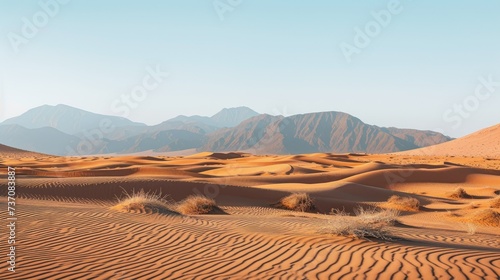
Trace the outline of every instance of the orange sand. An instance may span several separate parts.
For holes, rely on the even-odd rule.
[[[404,155],[346,155],[322,154],[287,156],[255,156],[241,153],[223,154],[204,153],[185,157],[146,156],[98,157],[80,157],[68,158],[29,154],[13,158],[0,149],[0,172],[5,179],[6,166],[17,167],[18,219],[18,268],[16,274],[0,273],[1,279],[496,279],[500,276],[500,226],[485,225],[468,218],[474,211],[490,209],[490,201],[500,193],[500,159],[485,159],[481,157],[412,156]],[[388,207],[387,198],[396,195],[414,197],[420,201],[421,209],[415,212],[403,212],[398,224],[389,229],[396,237],[395,241],[359,240],[320,233],[322,228],[336,221],[337,217],[325,214],[335,207],[351,212],[356,205]],[[141,189],[168,194],[172,200],[179,201],[190,195],[200,193],[213,197],[226,215],[173,216],[157,214],[116,212],[109,209],[123,193]],[[307,192],[316,202],[319,213],[304,213],[275,209],[269,206],[292,192]],[[446,195],[457,187],[463,187],[473,198],[453,199]],[[6,209],[6,180],[0,180],[0,209]],[[467,233],[468,222],[477,228],[472,236]],[[6,217],[6,211],[1,210],[0,217],[3,221]]]

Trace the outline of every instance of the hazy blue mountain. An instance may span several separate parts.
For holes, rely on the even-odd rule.
[[[110,116],[93,113],[66,105],[58,105],[54,106],[48,105],[44,105],[32,109],[19,116],[5,120],[0,125],[6,125],[13,124],[22,126],[29,129],[47,127],[51,127],[67,134],[75,134],[101,127],[106,122],[110,122],[114,127],[129,126],[145,126],[144,124],[131,121],[125,118],[114,116]]]
[[[193,127],[197,127],[203,130],[203,132],[208,133],[212,132],[220,128],[231,127],[237,126],[244,121],[260,114],[251,109],[247,107],[238,107],[236,108],[226,108],[211,117],[201,116],[196,115],[194,116],[187,116],[181,115],[169,120],[165,121],[160,125],[169,126],[170,128],[174,127],[177,129],[184,129],[178,124],[187,124],[191,125],[191,131]]]
[[[184,150],[196,148],[201,146],[205,138],[204,134],[195,133],[183,130],[166,130],[157,132],[138,135],[119,141],[107,141],[107,143],[100,148],[99,153],[116,153],[120,154],[133,153],[152,150],[156,152],[164,152]]]
[[[203,124],[215,127],[219,127],[219,125],[213,120],[209,117],[205,116],[201,116],[197,115],[191,116],[180,115],[174,118],[173,118],[166,121],[164,122],[171,122],[190,123],[194,123]]]
[[[73,135],[66,134],[53,128],[48,127],[32,129],[28,129],[17,125],[2,125],[0,128],[0,143],[16,148],[26,150],[55,155],[66,156],[115,153],[118,154],[131,153],[152,150],[160,152],[175,151],[201,147],[205,139],[205,135],[182,130],[168,130],[142,134],[129,137],[119,140],[112,140],[105,138],[78,137]]]
[[[77,146],[81,140],[78,137],[66,134],[56,129],[49,127],[30,129],[17,125],[0,125],[0,143],[16,148],[26,150],[47,154],[58,155],[75,155],[71,151],[76,149]]]
[[[244,121],[260,114],[251,109],[247,107],[238,107],[236,108],[226,108],[221,111],[210,118],[216,124],[220,127],[233,127],[238,125]]]
[[[196,133],[202,134],[206,134],[217,130],[220,127],[207,123],[195,121],[182,121],[177,118],[175,120],[173,119],[166,121],[154,126],[150,126],[149,132],[168,130],[184,130]]]

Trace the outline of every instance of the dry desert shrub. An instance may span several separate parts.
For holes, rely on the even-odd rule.
[[[359,207],[354,210],[356,217],[366,223],[375,224],[383,224],[389,226],[395,224],[400,214],[400,212],[396,210],[391,209],[387,209],[365,208]]]
[[[167,196],[162,197],[161,194],[146,192],[142,189],[137,192],[134,191],[130,194],[125,191],[124,190],[125,198],[119,199],[117,204],[111,207],[111,209],[123,212],[155,213],[169,214],[178,215],[178,213],[172,210],[172,203],[168,201]]]
[[[198,215],[209,214],[224,213],[216,204],[215,200],[199,195],[193,195],[188,197],[184,200],[177,206],[177,210],[181,213],[187,215]]]
[[[477,226],[475,224],[471,223],[466,223],[466,231],[469,235],[473,235],[476,234],[477,228]]]
[[[490,209],[483,209],[474,212],[470,214],[465,217],[465,220],[472,223],[485,225],[487,226],[500,227],[500,213],[494,210]]]
[[[470,198],[472,197],[462,188],[458,187],[452,192],[448,194],[448,197],[457,199]]]
[[[473,203],[470,203],[462,209],[467,210],[471,210],[476,209],[480,207],[481,206],[477,203],[471,202]]]
[[[446,216],[451,217],[460,217],[460,215],[456,213],[455,212],[450,210],[446,210],[447,214],[446,212]]]
[[[496,196],[498,197],[492,199],[489,204],[490,208],[500,208],[500,196]]]
[[[418,211],[420,207],[420,202],[416,198],[408,197],[403,197],[395,195],[394,195],[389,198],[387,202],[388,206],[390,206],[398,209],[404,211]]]
[[[346,212],[344,208],[342,210],[334,208],[332,208],[330,212],[330,215],[337,216],[349,216],[349,213]]]
[[[294,193],[290,195],[281,199],[278,203],[273,206],[283,209],[296,211],[303,212],[313,212],[316,208],[314,204],[314,202],[307,193]]]
[[[375,238],[385,240],[392,240],[388,227],[394,225],[400,212],[392,209],[388,210],[366,209],[360,207],[355,210],[355,216],[350,216],[342,211],[333,212],[336,217],[335,219],[331,220],[327,226],[321,230],[321,232],[341,236],[347,236],[360,239]]]

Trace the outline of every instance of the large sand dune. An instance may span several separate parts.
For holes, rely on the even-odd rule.
[[[257,156],[241,153],[202,153],[185,157],[143,156],[65,158],[44,156],[7,158],[3,155],[0,160],[0,173],[5,174],[6,166],[16,166],[18,186],[18,268],[15,274],[0,273],[0,279],[496,279],[500,276],[500,224],[486,223],[484,219],[475,218],[480,211],[500,212],[492,203],[500,191],[500,160],[466,157],[344,154],[317,154],[290,156]],[[337,223],[339,216],[327,215],[333,207],[351,213],[356,206],[391,208],[387,200],[394,195],[416,198],[422,206],[415,211],[403,212],[395,225],[388,228],[394,238],[390,241],[335,236],[325,232],[329,225]],[[131,193],[140,189],[169,195],[171,200],[180,201],[193,194],[201,193],[214,198],[223,211],[224,215],[197,215],[193,216],[119,212],[109,209],[124,192]],[[293,192],[307,192],[315,201],[317,213],[305,213],[273,208],[273,204]],[[449,195],[457,187],[463,188],[469,196],[465,198],[453,198]],[[6,181],[0,181],[0,195],[6,196]],[[0,208],[6,208],[6,201],[2,198]],[[6,219],[6,211],[1,211],[0,218]]]
[[[452,156],[481,156],[487,158],[493,158],[500,159],[500,124],[490,127],[484,129],[466,136],[451,141],[436,145],[409,151],[400,152],[399,154],[416,155],[429,155]]]
[[[14,158],[23,157],[29,157],[33,158],[37,157],[46,156],[43,154],[27,151],[15,148],[0,144],[0,158],[9,158],[16,157]]]

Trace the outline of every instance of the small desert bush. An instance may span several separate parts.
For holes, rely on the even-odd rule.
[[[471,203],[466,206],[461,209],[467,210],[471,210],[476,209],[480,207],[480,205],[476,203]]]
[[[199,195],[193,195],[188,197],[184,200],[177,206],[177,210],[181,213],[187,215],[197,215],[210,214],[219,213],[223,212],[216,204],[215,200]]]
[[[172,210],[172,203],[168,201],[167,196],[161,196],[161,194],[146,192],[142,189],[136,193],[134,190],[131,194],[124,192],[126,198],[119,199],[117,204],[111,207],[111,209],[123,212],[155,213],[172,214],[179,214]]]
[[[450,210],[446,210],[447,214],[446,212],[446,216],[451,217],[458,217],[462,216]]]
[[[339,210],[341,209],[333,208],[332,208],[330,212],[330,215],[337,216],[349,216],[349,213],[346,212],[345,209]]]
[[[467,198],[471,198],[471,196],[462,188],[458,187],[452,192],[448,194],[448,197],[458,199]]]
[[[387,202],[388,206],[404,211],[418,211],[420,207],[420,202],[416,198],[408,197],[403,197],[395,195],[394,195],[389,198]]]
[[[466,223],[465,228],[466,232],[470,235],[472,235],[476,234],[477,228],[477,226],[475,224],[471,223]]]
[[[355,216],[350,216],[341,211],[333,212],[336,218],[331,220],[328,225],[321,231],[326,233],[341,236],[347,236],[360,239],[363,238],[375,238],[385,240],[392,240],[388,227],[394,225],[399,215],[398,211],[392,209],[388,210],[366,209],[360,207],[355,210]]]
[[[391,209],[387,209],[365,208],[359,207],[354,210],[356,217],[365,223],[376,224],[381,224],[389,226],[395,224],[400,214],[400,212],[396,210]]]
[[[500,208],[500,196],[496,196],[498,197],[492,199],[489,204],[490,207],[493,208]]]
[[[465,217],[466,221],[473,223],[480,224],[488,226],[500,227],[500,213],[494,210],[490,209],[481,209],[470,214]]]
[[[290,195],[281,199],[279,203],[275,204],[276,207],[288,210],[292,210],[302,212],[313,212],[316,208],[314,204],[314,202],[307,193],[294,193]]]

